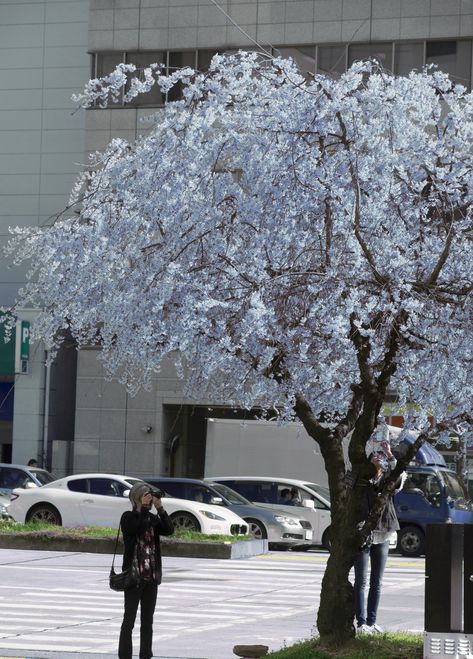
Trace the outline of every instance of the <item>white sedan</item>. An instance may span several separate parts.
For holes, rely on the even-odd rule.
[[[117,528],[123,512],[131,509],[128,493],[132,485],[142,480],[131,477],[100,473],[69,476],[56,480],[41,487],[30,489],[17,488],[12,491],[8,512],[14,520],[21,523],[32,522],[46,522],[66,527],[91,526],[99,526]],[[238,535],[248,533],[248,526],[244,520],[234,513],[219,506],[167,497],[163,498],[163,505],[173,521],[175,528],[179,530],[193,530],[208,534]]]

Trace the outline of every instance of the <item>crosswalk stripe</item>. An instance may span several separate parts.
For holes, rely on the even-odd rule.
[[[239,562],[210,560],[199,562],[196,572],[195,563],[164,559],[165,579],[159,589],[155,620],[155,640],[172,645],[173,641],[199,634],[208,638],[226,630],[240,629],[249,622],[284,619],[299,615],[314,618],[319,601],[321,581],[325,570],[326,556],[292,556],[282,554],[260,557]],[[0,584],[0,596],[2,611],[0,626],[0,651],[8,649],[14,652],[26,649],[40,652],[53,649],[57,652],[94,652],[115,654],[123,612],[123,594],[108,590],[108,567],[92,566],[86,569],[72,569],[74,583],[65,587],[61,576],[54,577],[62,572],[71,573],[71,569],[32,563],[28,564],[28,583],[17,583],[16,572],[10,571],[9,582]],[[399,561],[385,577],[382,590],[393,592],[423,587],[423,576],[416,566],[406,569],[406,564]],[[47,586],[41,586],[46,570],[52,574]],[[418,615],[419,609],[413,606],[404,611]],[[135,643],[139,637],[139,623],[134,630]],[[383,610],[396,612],[395,608]],[[18,563],[15,567],[27,567]]]

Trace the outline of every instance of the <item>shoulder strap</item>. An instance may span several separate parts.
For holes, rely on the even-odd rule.
[[[114,563],[117,549],[118,545],[119,536],[120,532],[120,527],[119,525],[117,532],[116,540],[115,544],[114,553],[112,561],[112,570],[114,567]]]

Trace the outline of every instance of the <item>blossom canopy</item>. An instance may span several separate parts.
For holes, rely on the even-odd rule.
[[[135,93],[159,83],[164,90],[179,82],[183,97],[152,116],[150,130],[133,144],[116,138],[103,153],[96,153],[75,187],[71,203],[80,203],[80,216],[64,217],[47,229],[17,228],[9,248],[17,262],[31,258],[31,276],[17,303],[43,308],[33,327],[34,336],[57,346],[63,330],[69,330],[81,346],[100,340],[104,365],[134,388],[148,385],[164,358],[171,357],[185,378],[187,395],[247,407],[280,408],[289,417],[300,395],[315,413],[343,418],[358,386],[388,386],[396,391],[400,408],[411,403],[441,419],[470,407],[473,396],[472,284],[473,96],[437,70],[413,72],[407,77],[392,77],[372,63],[356,63],[337,80],[321,76],[304,77],[290,60],[264,58],[252,52],[215,57],[205,74],[186,69],[166,79],[155,66],[147,70]],[[120,64],[113,77],[90,83],[81,99],[84,106],[115,93],[133,69]]]

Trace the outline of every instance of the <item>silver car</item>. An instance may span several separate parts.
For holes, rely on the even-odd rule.
[[[224,506],[245,520],[248,524],[250,534],[256,539],[267,539],[272,548],[297,548],[312,545],[312,529],[309,521],[298,516],[294,513],[276,509],[272,510],[253,504],[242,496],[224,484],[203,481],[196,479],[164,477],[142,477],[146,482],[155,487],[160,488],[174,497]]]
[[[18,487],[27,489],[41,486],[54,480],[54,477],[46,470],[41,468],[15,464],[0,463],[0,518],[9,518],[6,506],[9,504],[12,490]]]
[[[233,489],[256,504],[271,510],[277,509],[297,515],[310,521],[313,533],[312,545],[321,545],[328,549],[330,545],[330,526],[331,522],[330,501],[325,498],[327,488],[321,488],[316,484],[300,480],[282,477],[230,476],[220,477],[214,476],[204,480],[222,484]],[[291,498],[287,498],[288,493]]]

